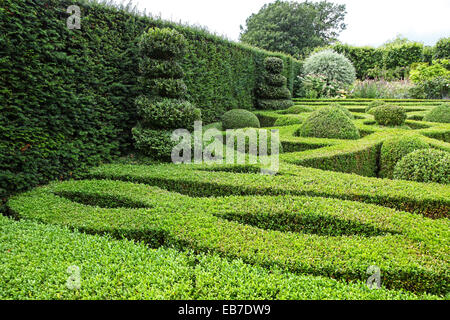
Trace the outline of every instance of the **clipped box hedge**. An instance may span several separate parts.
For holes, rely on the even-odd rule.
[[[373,205],[336,199],[284,196],[210,198],[195,198],[145,185],[119,181],[92,181],[87,180],[52,184],[12,198],[8,203],[11,212],[20,217],[74,228],[91,233],[107,234],[143,241],[154,247],[163,245],[199,251],[215,252],[227,257],[241,259],[245,262],[267,267],[280,267],[292,272],[319,275],[350,281],[363,281],[367,279],[366,270],[371,265],[377,265],[383,272],[383,283],[387,288],[402,289],[417,292],[425,292],[443,295],[447,293],[450,278],[449,269],[448,240],[450,227],[448,219],[436,220]],[[206,188],[196,188],[203,197],[211,195]],[[239,175],[242,180],[242,174],[233,174],[228,172],[227,176]],[[157,171],[162,172],[164,168],[156,166]],[[249,175],[249,179],[255,179],[256,175]],[[147,172],[152,171],[152,167],[146,167]]]
[[[190,251],[179,252],[173,249],[161,248],[156,250],[150,249],[144,244],[126,240],[115,240],[108,236],[88,235],[52,225],[45,225],[29,221],[14,221],[5,217],[0,217],[0,250],[6,253],[0,256],[0,299],[50,299],[105,299],[150,299],[154,300],[171,299],[263,299],[294,299],[298,300],[309,299],[321,300],[326,299],[436,299],[439,297],[426,294],[417,295],[402,291],[388,290],[383,287],[379,290],[369,290],[364,283],[345,283],[331,279],[306,275],[297,275],[274,268],[270,270],[244,263],[240,260],[227,260],[215,255],[197,255]],[[65,270],[72,265],[80,267],[81,283],[80,290],[68,290],[66,286],[68,275]],[[27,268],[23,268],[25,260]]]

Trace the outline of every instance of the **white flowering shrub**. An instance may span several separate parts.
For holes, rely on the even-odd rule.
[[[304,63],[304,75],[319,75],[323,77],[328,84],[338,84],[345,87],[353,83],[356,79],[356,74],[355,69],[350,60],[343,55],[335,52],[332,50],[325,50],[314,54],[307,58]]]

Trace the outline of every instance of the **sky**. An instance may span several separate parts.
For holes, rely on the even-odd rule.
[[[369,45],[378,46],[400,35],[404,36],[411,40],[422,42],[427,45],[434,45],[438,39],[450,36],[450,0],[330,0],[334,3],[346,4],[347,14],[345,20],[348,28],[340,34],[339,40],[344,43],[359,46]],[[177,21],[197,25],[205,26],[212,32],[225,36],[231,40],[238,41],[240,32],[240,25],[245,26],[246,19],[253,13],[257,13],[264,4],[274,2],[274,0],[133,0],[139,9],[168,20]]]

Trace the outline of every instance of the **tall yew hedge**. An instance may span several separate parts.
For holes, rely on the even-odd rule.
[[[138,68],[137,39],[149,27],[168,27],[177,29],[188,40],[187,51],[181,63],[184,71],[187,88],[187,99],[199,106],[205,122],[211,122],[219,118],[226,109],[239,108],[251,109],[255,103],[255,89],[261,78],[264,58],[272,53],[234,43],[195,28],[157,20],[110,6],[86,1],[54,0],[2,0],[0,5],[0,198],[4,199],[7,195],[50,180],[76,175],[87,166],[97,164],[132,148],[131,129],[137,121],[134,99],[141,94],[137,84]],[[66,25],[68,16],[67,9],[72,3],[81,7],[81,30],[69,30]],[[283,59],[285,67],[283,73],[288,80],[288,88],[292,91],[294,75],[300,63],[286,55],[274,54]]]

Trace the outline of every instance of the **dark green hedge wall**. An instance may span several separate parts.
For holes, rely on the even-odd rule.
[[[408,43],[401,45],[386,47],[372,48],[374,47],[357,47],[345,44],[338,43],[332,46],[332,49],[346,56],[353,64],[356,70],[358,79],[364,79],[371,76],[371,69],[377,68],[387,70],[406,69],[412,64],[418,62],[426,61],[430,59],[429,48],[419,43]]]
[[[285,61],[284,73],[288,80],[288,86],[292,91],[294,75],[298,62],[287,56],[268,52],[230,42],[201,30],[153,19],[105,5],[83,1],[55,0],[1,0],[0,9],[0,197],[4,199],[9,194],[55,178],[63,178],[77,174],[87,166],[97,164],[130,149],[132,145],[131,128],[137,123],[134,99],[140,94],[137,84],[138,66],[136,37],[149,27],[174,27],[188,39],[188,53],[184,58],[182,66],[186,73],[185,81],[188,88],[188,98],[202,109],[205,122],[211,122],[220,117],[225,110],[233,108],[252,108],[256,100],[254,91],[259,81],[265,56],[277,55]],[[69,30],[66,26],[66,21],[70,14],[65,12],[71,3],[81,7],[81,30]]]

